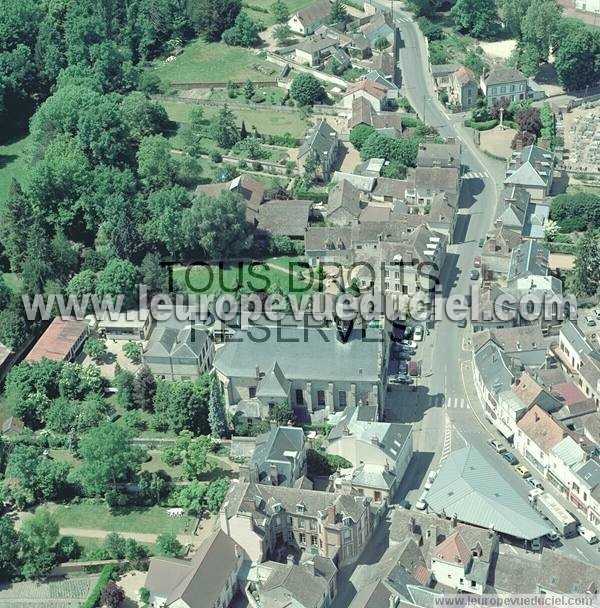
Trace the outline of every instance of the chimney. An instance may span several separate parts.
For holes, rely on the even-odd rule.
[[[343,434],[344,436],[348,436],[350,435],[350,431],[348,426],[344,426],[343,429]]]
[[[534,418],[535,422],[539,422],[540,418],[539,414],[536,412],[538,411],[534,412]]]
[[[239,465],[239,480],[242,482],[249,482],[250,480],[250,469],[248,465],[248,464],[243,463]]]
[[[229,536],[230,534],[229,519],[228,521],[227,512],[228,502],[225,502],[222,506],[220,510],[219,516],[221,529]]]
[[[278,472],[277,465],[273,463],[272,462],[269,466],[269,476],[271,484],[271,485],[275,486],[279,485],[279,477]]]
[[[387,459],[386,460],[384,466],[384,468],[385,472],[389,473],[390,469],[389,463]]]
[[[260,369],[258,365],[255,368],[255,376],[258,381],[260,378]]]
[[[371,438],[371,444],[375,446],[379,446],[379,440],[378,436],[374,435]]]
[[[541,173],[542,171],[542,165],[541,161],[537,161],[536,160],[535,165],[536,172]]]
[[[352,485],[351,480],[346,477],[342,479],[340,484],[341,494],[346,495],[351,495],[352,493]]]
[[[290,565],[294,565],[294,558],[293,554],[288,554],[287,557],[287,564]]]
[[[313,560],[309,560],[309,561],[304,562],[303,566],[305,567],[312,577],[318,576],[317,575],[315,565]]]
[[[270,422],[270,429],[272,430],[277,428],[278,426],[277,421],[273,419],[271,419]]]
[[[331,525],[335,524],[335,518],[336,514],[334,505],[331,505],[327,507],[326,514],[326,519],[327,523]]]
[[[408,521],[408,526],[409,530],[411,533],[415,533],[416,531],[416,526],[414,517],[411,516]]]
[[[451,524],[453,528],[456,528],[457,526],[457,515],[458,514],[454,513],[451,520]]]

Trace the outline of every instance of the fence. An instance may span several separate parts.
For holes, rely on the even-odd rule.
[[[271,105],[259,104],[252,102],[244,103],[228,100],[226,101],[220,100],[198,99],[180,96],[172,96],[156,94],[151,96],[152,100],[159,101],[176,102],[185,104],[218,107],[222,107],[226,104],[231,110],[254,110],[276,112],[286,112],[290,113],[299,112],[298,108],[290,106]]]

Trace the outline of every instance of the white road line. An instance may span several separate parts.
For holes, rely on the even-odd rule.
[[[588,557],[577,547],[575,547],[575,549],[585,560],[589,562],[590,561]]]

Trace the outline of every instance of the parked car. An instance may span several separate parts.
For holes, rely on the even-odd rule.
[[[404,339],[409,339],[412,337],[413,331],[412,327],[410,326],[406,326],[404,330]]]
[[[408,353],[404,352],[400,352],[398,355],[399,360],[402,361],[407,361],[411,359],[412,355]]]
[[[600,319],[600,308],[596,308],[594,312],[595,312],[595,315],[597,319]]]
[[[520,464],[514,467],[516,472],[523,478],[525,479],[531,476],[530,472],[524,465]]]
[[[587,315],[586,317],[585,315],[585,321],[588,326],[593,327],[591,326],[596,326],[596,322],[595,318],[591,315]]]
[[[578,533],[590,544],[598,543],[598,538],[594,532],[582,526],[578,526],[577,529]]]
[[[467,320],[465,317],[458,322],[458,327],[461,328],[466,328],[467,324]]]
[[[513,466],[518,464],[518,459],[510,452],[506,451],[501,454],[506,461]]]
[[[406,345],[400,345],[400,352],[403,352],[412,355],[416,354],[416,348]]]
[[[437,476],[437,471],[433,470],[429,474],[426,481],[425,486],[424,485],[425,490],[430,490],[432,486],[432,485],[435,480]]]
[[[556,531],[552,530],[546,535],[546,538],[551,542],[555,542],[559,540],[560,536]]]
[[[531,540],[531,550],[534,551],[541,551],[542,547],[541,541],[540,538],[536,538]]]
[[[489,441],[490,446],[498,453],[502,453],[506,451],[499,440],[493,439]]]
[[[399,361],[399,365],[398,370],[400,374],[407,374],[408,372],[408,363],[405,361]]]
[[[423,340],[424,332],[423,328],[421,325],[417,325],[414,329],[413,337],[415,341],[421,341]]]
[[[418,362],[414,361],[410,361],[408,364],[408,372],[410,376],[418,376],[420,372],[420,367]]]
[[[478,244],[481,249],[483,247],[485,243],[485,239],[483,238],[480,239]]]
[[[409,501],[405,499],[403,499],[398,502],[397,507],[398,509],[402,509],[409,510],[411,506]]]
[[[401,345],[406,347],[413,348],[413,349],[417,347],[416,343],[412,340],[408,339],[404,339],[401,341]]]
[[[476,269],[472,269],[470,272],[469,276],[471,280],[478,280],[479,278],[479,271]]]
[[[427,506],[426,498],[427,496],[427,491],[424,491],[419,498],[415,505],[415,508],[419,510],[425,510]]]
[[[399,374],[398,379],[398,383],[406,385],[409,385],[414,383],[414,379],[409,376],[405,375],[401,376]]]
[[[481,268],[481,258],[480,256],[476,256],[474,259],[474,264],[473,262],[474,268]]]
[[[530,478],[527,478],[527,482],[534,488],[538,488],[543,490],[543,486],[541,482],[537,479],[532,477],[528,477]]]

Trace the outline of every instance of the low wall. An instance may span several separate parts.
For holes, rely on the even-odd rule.
[[[227,88],[229,82],[194,82],[192,83],[171,83],[170,86],[174,89],[186,90],[195,89],[218,89]],[[264,87],[277,86],[277,80],[272,80],[256,81],[252,80],[253,85],[256,87]],[[234,85],[241,87],[244,86],[247,81],[232,81]]]
[[[298,71],[311,74],[318,79],[340,87],[345,90],[350,83],[349,83],[341,78],[325,73],[311,67],[303,65],[289,58],[284,58],[272,52],[267,52],[267,60],[282,66],[288,64]]]
[[[257,104],[252,102],[244,103],[240,103],[233,100],[224,101],[220,100],[198,99],[180,96],[172,96],[156,94],[150,97],[156,101],[167,101],[195,105],[217,107],[222,107],[226,104],[231,110],[252,110],[276,112],[286,112],[290,113],[299,112],[298,108],[291,106],[287,106],[263,104]]]

